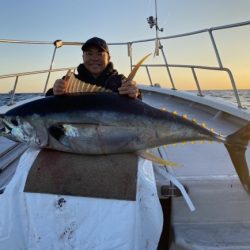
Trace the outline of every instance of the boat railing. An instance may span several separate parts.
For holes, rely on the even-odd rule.
[[[235,81],[232,73],[230,69],[226,68],[205,66],[191,65],[171,64],[167,64],[168,68],[172,68],[170,67],[177,68],[189,68],[192,72],[194,79],[198,92],[197,96],[204,96],[204,94],[202,92],[201,88],[195,69],[213,70],[222,71],[226,72],[228,74],[234,93],[236,99],[239,107],[242,108],[242,107],[239,95],[237,89]],[[145,67],[149,80],[151,86],[153,87],[154,85],[152,81],[152,80],[149,69],[151,67],[165,67],[166,69],[166,65],[164,64],[145,64],[141,66],[144,67]],[[172,83],[172,90],[177,90],[175,87],[173,80]]]
[[[64,68],[52,69],[52,68],[45,70],[34,71],[28,72],[16,73],[14,74],[0,75],[0,80],[2,79],[11,78],[15,78],[13,88],[10,92],[10,99],[8,103],[8,105],[13,105],[14,103],[14,99],[16,91],[16,86],[17,88],[19,78],[25,76],[48,73],[47,79],[45,85],[43,92],[41,92],[41,94],[45,94],[47,85],[48,83],[49,77],[52,72],[58,72],[72,70],[70,71],[75,71],[76,68],[70,67],[66,67],[68,68]]]
[[[130,68],[132,69],[134,66],[133,61],[133,57],[132,48],[134,44],[138,44],[148,42],[156,42],[157,46],[155,51],[161,51],[162,56],[165,64],[143,64],[142,66],[146,68],[147,73],[151,86],[154,86],[152,82],[152,78],[150,73],[149,68],[154,67],[165,67],[167,71],[172,87],[172,89],[177,90],[175,86],[175,82],[171,73],[170,68],[190,68],[192,72],[198,92],[198,95],[203,96],[202,90],[201,86],[197,77],[196,70],[200,69],[222,71],[227,72],[231,82],[233,92],[237,101],[238,107],[243,108],[239,97],[237,85],[233,76],[231,70],[223,66],[222,59],[219,52],[213,32],[214,31],[250,25],[250,21],[238,23],[233,24],[214,27],[186,33],[163,37],[133,41],[118,43],[108,43],[109,46],[127,46],[128,50],[128,55],[130,59]],[[217,60],[218,66],[212,67],[200,65],[169,64],[161,42],[165,40],[172,39],[200,34],[201,33],[208,33],[210,38],[215,56]],[[57,49],[61,47],[66,45],[75,46],[80,46],[84,43],[78,42],[67,42],[60,40],[56,40],[55,42],[14,40],[0,39],[0,43],[32,44],[49,45],[54,45],[54,49],[52,57],[49,68],[50,69],[44,70],[27,72],[7,75],[0,75],[0,79],[6,78],[15,77],[15,81],[14,86],[11,92],[12,93],[11,98],[10,104],[13,103],[17,85],[19,77],[26,75],[48,73],[44,88],[42,93],[45,94],[49,81],[51,72],[64,71],[70,69],[75,69],[75,67],[57,69],[53,69],[53,64],[55,57]]]
[[[151,86],[153,86],[152,80],[149,69],[151,67],[166,67],[167,71],[173,90],[177,90],[174,81],[173,77],[169,68],[173,67],[178,68],[190,68],[192,72],[198,92],[198,96],[203,96],[200,84],[196,74],[195,69],[201,69],[210,70],[223,71],[227,72],[228,75],[231,82],[232,89],[237,102],[239,108],[244,108],[241,103],[241,101],[238,93],[238,89],[234,78],[232,73],[230,69],[224,67],[222,61],[216,42],[215,38],[212,31],[224,30],[226,29],[239,27],[243,26],[250,25],[250,21],[245,21],[247,22],[243,22],[226,25],[214,27],[207,29],[202,29],[197,31],[180,34],[158,38],[159,50],[161,51],[165,64],[147,64],[141,65],[146,68],[146,70]],[[172,39],[196,35],[203,33],[208,33],[210,38],[215,55],[217,60],[218,66],[216,67],[203,66],[193,65],[171,64],[167,63],[167,59],[162,46],[161,41],[169,39]],[[130,45],[130,51],[132,51],[132,44],[138,43],[155,41],[155,39],[148,39],[146,40],[141,40],[130,42],[129,47]],[[136,65],[133,65],[131,59],[131,68]]]

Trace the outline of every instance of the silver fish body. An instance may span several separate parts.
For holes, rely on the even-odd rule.
[[[31,145],[74,153],[85,154],[106,154],[115,153],[132,152],[165,144],[176,143],[184,141],[199,140],[209,140],[224,141],[224,138],[184,118],[175,115],[152,107],[139,100],[134,100],[123,97],[113,93],[99,93],[95,94],[86,94],[79,96],[64,96],[50,97],[32,102],[21,106],[8,112],[1,118],[4,125],[9,129],[9,133],[14,139],[25,142]]]
[[[245,156],[245,152],[250,138],[250,123],[230,136],[223,137],[191,121],[177,115],[151,107],[139,100],[135,100],[120,96],[114,93],[84,93],[86,94],[74,96],[58,96],[48,97],[25,104],[11,110],[0,117],[0,121],[2,122],[1,135],[8,137],[15,140],[25,142],[33,146],[80,154],[108,154],[129,152],[133,152],[162,145],[187,141],[202,140],[217,141],[225,144],[231,159],[242,184],[246,191],[250,194],[250,182],[249,171]]]

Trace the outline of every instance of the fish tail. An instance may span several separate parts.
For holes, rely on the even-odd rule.
[[[250,123],[245,126],[234,133],[230,135],[226,138],[225,146],[227,149],[235,169],[244,188],[248,193],[249,195],[250,193],[250,181],[249,170],[245,154],[250,138]]]

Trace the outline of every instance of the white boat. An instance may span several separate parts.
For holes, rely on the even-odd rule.
[[[139,181],[144,188],[140,193],[145,206],[150,206],[150,212],[140,207],[138,197],[133,206],[129,202],[124,205],[114,200],[107,204],[101,199],[94,199],[89,202],[88,198],[67,196],[67,202],[71,201],[70,209],[66,207],[59,217],[62,210],[59,205],[53,209],[46,207],[46,203],[54,203],[63,197],[56,195],[28,194],[23,192],[24,186],[30,166],[35,159],[38,151],[34,149],[27,149],[27,145],[15,143],[1,137],[1,151],[0,166],[2,170],[0,181],[0,209],[1,213],[0,228],[0,246],[17,246],[23,249],[28,246],[32,249],[40,249],[45,246],[49,249],[111,249],[111,245],[119,249],[155,249],[162,233],[159,249],[250,249],[250,196],[246,193],[241,184],[225,148],[223,144],[202,142],[163,146],[153,151],[162,157],[179,164],[179,168],[154,166],[154,173],[150,172],[151,163],[147,161],[139,161]],[[159,49],[165,64],[145,64],[141,66],[146,68],[150,84],[140,84],[144,102],[160,109],[164,108],[172,112],[177,112],[206,125],[224,135],[228,135],[250,122],[250,111],[242,105],[232,70],[224,68],[213,34],[213,30],[236,29],[241,26],[250,25],[250,21],[232,24],[167,37],[155,38]],[[193,35],[208,32],[218,62],[218,66],[168,64],[164,50],[159,42],[170,39]],[[196,74],[199,69],[220,71],[228,74],[237,105],[204,94]],[[52,69],[54,58],[57,50],[61,45],[78,46],[82,43],[58,41],[54,42],[39,42],[43,44],[56,44],[49,70],[34,71],[0,76],[0,80],[8,78],[16,79],[10,98],[9,105],[0,107],[1,114],[25,102],[44,97],[40,96],[23,101],[15,103],[15,93],[19,78],[27,75],[48,73],[47,80],[41,92],[45,93],[52,73],[60,71],[66,72],[69,68]],[[91,217],[90,209],[94,210],[101,206],[110,220],[105,221],[104,225],[111,228],[118,224],[117,219],[122,226],[115,231],[117,242],[112,238],[106,239],[112,236],[112,230],[108,234],[104,226],[91,233],[83,228],[94,226],[90,223],[96,223],[95,219],[85,221],[79,209],[85,208],[84,213]],[[191,70],[197,89],[197,93],[176,89],[170,69],[182,67]],[[157,67],[168,73],[171,88],[165,88],[153,83],[149,70],[153,67]],[[131,46],[154,41],[154,39],[139,41],[131,41],[124,43],[111,43],[110,46],[127,45],[132,69],[133,65]],[[151,200],[148,196],[157,191],[162,202],[164,221],[162,229],[162,215],[156,202],[159,198]],[[43,223],[46,216],[48,220],[54,222],[55,217],[60,220],[56,226],[49,229]],[[37,41],[0,40],[6,43],[37,44]],[[82,223],[72,223],[65,230],[66,220],[73,217]],[[22,226],[24,233],[17,232],[15,225]],[[247,160],[250,165],[250,149],[248,148],[246,155]],[[114,209],[114,214],[107,215],[111,205]],[[28,224],[22,220],[22,216],[29,216]],[[91,245],[97,239],[104,245]],[[128,213],[118,214],[120,209],[124,209]],[[134,218],[135,214],[142,217],[135,222]],[[142,209],[142,212],[135,213],[135,209]],[[148,173],[142,171],[145,167],[149,169]],[[48,237],[48,243],[40,235]],[[154,184],[147,182],[147,176]],[[79,206],[72,212],[73,206]],[[78,235],[84,235],[80,241]],[[98,238],[100,234],[106,237]],[[14,238],[18,243],[13,244]],[[172,207],[166,211],[167,206]],[[102,212],[99,208],[98,215]],[[29,234],[28,238],[23,233]],[[42,206],[42,210],[36,210]],[[78,230],[78,234],[72,234]],[[156,227],[150,229],[152,225]],[[18,208],[16,213],[15,206]]]

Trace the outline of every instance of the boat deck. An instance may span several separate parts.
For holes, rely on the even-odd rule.
[[[249,236],[250,226],[250,220],[248,214],[250,207],[250,201],[249,196],[243,189],[225,148],[223,144],[203,142],[189,143],[182,142],[176,145],[162,146],[160,149],[161,155],[168,160],[178,163],[181,166],[176,168],[171,167],[167,167],[167,171],[177,177],[180,182],[187,187],[189,195],[196,208],[196,212],[190,212],[183,197],[176,197],[172,198],[172,214],[171,223],[174,231],[176,247],[180,246],[186,249],[202,249],[202,246],[214,247],[214,249],[246,249],[250,244]],[[155,107],[187,116],[190,119],[196,119],[199,124],[203,123],[209,128],[213,128],[216,132],[226,135],[232,133],[250,121],[250,111],[238,108],[230,104],[223,104],[207,97],[199,97],[194,94],[183,95],[178,92],[171,90],[167,91],[159,88],[142,87],[143,101]],[[13,142],[0,136],[0,168],[2,171],[0,174],[0,190],[3,190],[11,179],[15,171],[19,158],[28,147],[23,144]],[[157,186],[169,185],[169,181],[163,176],[156,176]],[[247,154],[247,161],[250,162],[250,150],[248,147]],[[215,228],[219,238],[214,240],[214,227]],[[236,227],[239,234],[233,233]],[[229,243],[234,248],[227,248]],[[186,243],[191,241],[193,245]],[[198,231],[200,236],[197,236]],[[168,210],[168,217],[170,213]]]
[[[0,192],[2,192],[3,188],[7,185],[13,176],[14,174],[19,161],[19,158],[28,147],[28,146],[22,143],[19,143],[11,141],[3,137],[0,137]]]
[[[201,141],[193,143],[185,142],[174,145],[170,145],[161,147],[161,154],[169,160],[178,163],[181,167],[167,167],[168,171],[174,175],[188,189],[188,193],[196,209],[194,212],[190,212],[183,198],[177,197],[172,197],[172,223],[174,234],[174,244],[171,249],[208,249],[249,249],[250,243],[249,235],[250,229],[250,219],[249,215],[250,207],[250,198],[241,185],[224,145],[214,142],[210,143]],[[224,107],[222,103],[217,103],[212,100],[210,107],[203,104],[210,102],[210,98],[191,95],[186,99],[181,98],[182,95],[171,90],[167,91],[159,89],[149,92],[147,87],[143,93],[144,101],[158,108],[164,108],[171,112],[177,112],[179,115],[184,114],[190,119],[196,119],[199,124],[204,123],[209,128],[213,128],[216,132],[226,136],[234,132],[246,124],[250,121],[250,112],[233,106],[229,104]],[[246,154],[248,164],[250,164],[250,148],[248,147]]]

